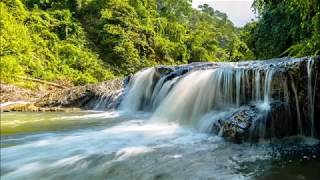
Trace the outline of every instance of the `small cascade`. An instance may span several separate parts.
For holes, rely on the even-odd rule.
[[[157,82],[157,86],[161,87],[158,91],[154,91],[153,95],[152,96],[152,110],[155,110],[159,105],[163,99],[167,96],[169,92],[173,87],[176,83],[178,81],[179,77],[177,77],[171,80],[172,81],[167,81],[164,83],[160,80],[158,84]],[[163,77],[164,80],[167,77]]]
[[[242,72],[243,71],[240,70],[236,71],[236,104],[238,108],[240,105],[240,98],[241,94],[239,93],[241,93],[240,89],[241,91],[241,86]]]
[[[101,98],[100,97],[94,106],[94,108],[92,109],[97,110],[104,110],[105,109],[104,105],[105,107],[105,104],[107,104],[109,97],[104,95],[102,95]]]
[[[270,108],[271,98],[271,84],[273,79],[272,79],[274,71],[273,69],[268,69],[266,72],[265,76],[264,85],[264,97],[262,103],[259,103],[259,100],[258,103],[258,108],[261,112],[260,122],[258,122],[259,126],[258,132],[259,134],[259,138],[263,140],[266,138],[267,120],[268,113],[271,107]],[[258,83],[259,89],[255,91],[260,91],[260,83]],[[258,97],[258,101],[260,98],[259,96]],[[258,92],[256,93],[260,94],[260,92]],[[257,89],[257,88],[258,87],[254,88]]]
[[[293,91],[294,95],[295,102],[297,115],[298,123],[298,129],[299,135],[302,135],[303,134],[302,125],[301,115],[300,110],[298,96],[296,87],[293,81],[291,81],[291,87]]]
[[[260,101],[261,100],[260,89],[260,82],[261,84],[260,79],[260,71],[259,69],[255,71],[255,79],[254,84],[255,82],[254,87],[255,85],[255,92],[254,90],[255,94],[255,99],[256,101]]]
[[[168,121],[183,121],[188,123],[191,119],[198,118],[201,114],[206,112],[212,108],[214,102],[221,102],[221,100],[215,100],[215,96],[219,96],[217,94],[222,93],[213,85],[215,84],[211,83],[216,76],[212,76],[217,70],[204,70],[202,71],[198,71],[192,72],[187,75],[180,80],[173,88],[166,97],[162,101],[159,106],[156,110],[153,116],[156,120],[157,119]]]
[[[311,135],[315,135],[314,117],[316,77],[314,71],[314,63],[311,59],[307,61],[307,73],[308,83],[307,92],[308,108],[302,108],[301,84],[297,78],[296,71],[291,71],[288,67],[298,67],[306,59],[285,59],[264,61],[233,63],[196,63],[188,65],[172,67],[163,67],[159,70],[155,68],[146,69],[135,74],[131,79],[128,86],[123,100],[120,105],[120,110],[131,111],[153,111],[152,121],[176,122],[185,125],[197,127],[202,131],[208,132],[218,126],[218,133],[225,135],[227,132],[234,131],[243,133],[249,131],[247,136],[254,140],[257,135],[261,139],[269,138],[275,135],[279,137],[295,134],[304,135],[311,130]],[[304,109],[308,109],[309,114],[305,115]],[[307,116],[310,122],[309,124],[304,119]],[[278,116],[269,113],[278,113]],[[299,83],[298,88],[294,83]],[[290,112],[293,112],[292,117]]]
[[[206,113],[213,111],[225,111],[231,108],[240,107],[242,102],[241,100],[245,93],[246,85],[245,80],[249,74],[250,69],[239,68],[235,70],[231,67],[222,67],[217,69],[201,70],[195,71],[188,74],[177,83],[175,79],[173,82],[175,86],[166,97],[161,93],[158,94],[163,100],[160,105],[156,110],[153,117],[157,119],[168,121],[182,121],[187,124],[193,123]],[[264,92],[263,90],[264,98],[261,103],[260,92],[260,80],[253,88],[256,93],[255,99],[250,99],[247,101],[258,101],[260,109],[267,112],[270,109],[269,104],[271,101],[271,86],[274,70],[272,69],[266,71],[265,79]],[[173,85],[170,83],[165,83],[162,88],[165,93],[169,92],[168,89]]]
[[[271,86],[274,70],[272,69],[269,70],[268,69],[265,77],[264,93],[264,103],[266,104],[270,104],[271,90]]]
[[[307,84],[308,90],[308,103],[309,119],[311,126],[310,132],[312,137],[314,137],[315,133],[314,124],[314,113],[315,91],[314,86],[315,88],[315,83],[313,83],[312,78],[313,80],[312,74],[313,70],[313,66],[314,62],[312,58],[309,58],[307,62],[307,66],[308,82],[308,86]],[[315,80],[314,82],[316,82]]]
[[[120,105],[120,110],[132,112],[140,110],[143,110],[143,108],[148,107],[148,99],[151,97],[152,93],[154,72],[155,72],[154,68],[150,68],[145,70],[140,71],[134,75],[130,81],[127,89],[126,90],[126,95],[122,101]]]

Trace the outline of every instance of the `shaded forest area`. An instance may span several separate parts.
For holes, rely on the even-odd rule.
[[[75,85],[94,83],[133,73],[142,68],[162,64],[172,65],[188,63],[198,61],[234,61],[254,59],[262,59],[286,56],[302,56],[319,54],[320,44],[320,2],[316,0],[292,0],[286,1],[264,0],[255,0],[253,6],[259,17],[257,21],[249,23],[241,28],[235,27],[225,13],[220,12],[205,4],[196,9],[191,8],[191,0],[0,0],[0,17],[1,45],[0,49],[1,63],[1,83],[8,83],[19,84],[19,77],[27,77],[56,82],[60,80],[67,81]]]

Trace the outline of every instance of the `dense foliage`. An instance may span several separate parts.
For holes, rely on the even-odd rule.
[[[1,19],[0,23],[1,31],[1,81],[14,81],[17,76],[30,76],[35,78],[44,79],[49,81],[63,79],[68,79],[77,84],[91,83],[107,79],[113,77],[112,73],[106,68],[96,54],[90,49],[83,29],[80,23],[73,18],[71,11],[66,9],[56,10],[48,10],[44,11],[38,8],[27,9],[23,2],[18,0],[7,0],[4,2],[0,2]]]
[[[112,65],[114,71],[118,74],[126,74],[131,73],[141,68],[157,64],[175,64],[186,63],[196,61],[235,61],[245,58],[250,52],[245,43],[240,40],[232,23],[228,20],[226,15],[205,5],[201,7],[201,11],[193,9],[190,1],[186,0],[92,0],[88,1],[82,1],[79,17],[85,26],[87,31],[91,36],[92,41],[96,44],[101,56],[107,63]]]
[[[0,23],[1,41],[0,53],[1,59],[1,82],[14,82],[22,76],[36,78],[50,81],[65,80],[70,81],[74,84],[81,84],[92,83],[132,73],[142,68],[159,64],[179,64],[197,61],[238,61],[243,59],[264,58],[270,58],[290,55],[295,56],[302,56],[319,54],[320,46],[320,2],[316,0],[291,0],[285,1],[263,0],[255,0],[253,6],[259,15],[258,21],[247,24],[240,30],[234,26],[225,14],[214,9],[205,4],[196,9],[192,8],[190,0],[5,0],[0,2],[1,19]]]
[[[288,0],[284,1],[270,0],[255,0],[253,6],[259,15],[258,21],[247,24],[243,29],[241,35],[242,39],[246,42],[257,58],[270,58],[284,56],[296,56],[300,57],[302,56],[319,55],[320,51],[320,0]]]
[[[207,5],[201,6],[199,10],[193,9],[190,0],[6,0],[0,2],[1,14],[1,79],[5,81],[12,81],[19,76],[28,76],[51,81],[61,79],[67,79],[76,84],[91,83],[135,72],[141,68],[158,64],[178,64],[196,61],[235,61],[252,57],[252,54],[245,44],[240,38],[236,29],[224,13],[216,11]]]

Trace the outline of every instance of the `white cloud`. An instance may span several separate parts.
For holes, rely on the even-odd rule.
[[[253,0],[193,0],[192,4],[195,9],[199,6],[197,5],[207,4],[214,8],[216,10],[218,10],[227,14],[229,18],[235,25],[239,27],[245,25],[246,23],[251,21],[251,19],[255,19],[255,15],[252,10],[251,6],[253,2]]]

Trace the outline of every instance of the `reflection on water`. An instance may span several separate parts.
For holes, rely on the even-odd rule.
[[[174,123],[157,123],[148,120],[150,114],[142,114],[128,115],[120,112],[84,112],[80,113],[1,113],[1,179],[140,179],[281,179],[318,179],[320,175],[320,148],[318,142],[311,139],[305,139],[299,141],[295,139],[286,140],[287,143],[277,142],[256,145],[244,144],[232,144],[214,135],[205,134],[193,129],[184,128]]]

